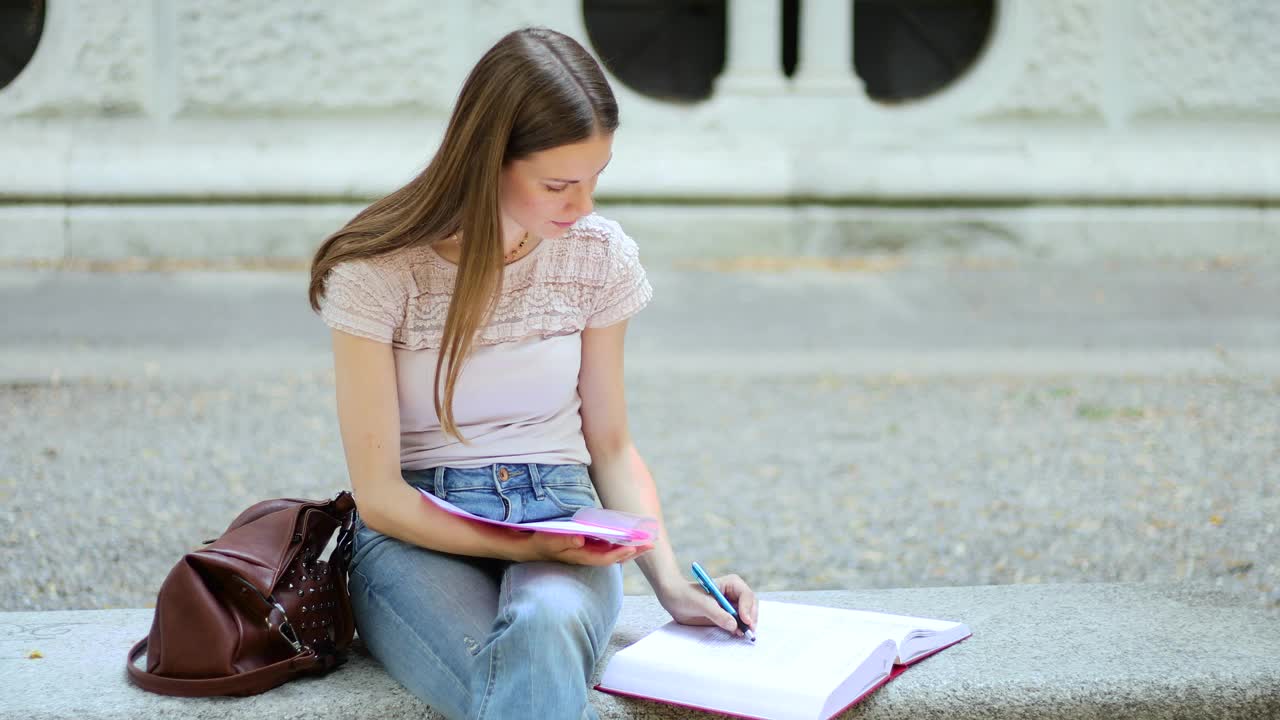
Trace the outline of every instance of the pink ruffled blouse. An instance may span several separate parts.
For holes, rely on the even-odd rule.
[[[649,302],[653,292],[640,261],[636,243],[614,222],[594,214],[582,218],[560,238],[545,238],[528,254],[504,267],[503,292],[490,322],[481,328],[455,388],[454,419],[470,447],[443,432],[433,406],[433,378],[457,267],[428,246],[407,248],[378,257],[340,263],[328,275],[320,316],[330,328],[392,345],[395,357],[401,433],[401,467],[410,471],[442,466],[477,467],[495,463],[591,464],[583,435],[577,386],[583,328],[608,326],[633,316]]]

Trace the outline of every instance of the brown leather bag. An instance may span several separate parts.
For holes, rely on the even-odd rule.
[[[345,490],[329,501],[275,499],[257,503],[240,514],[220,537],[181,558],[161,585],[149,636],[137,642],[128,654],[128,673],[139,687],[157,693],[182,696],[245,695],[260,693],[301,675],[327,672],[342,663],[355,630],[346,580],[355,500]],[[337,530],[337,544],[326,562],[319,557]],[[145,672],[135,662],[144,650],[147,655]]]

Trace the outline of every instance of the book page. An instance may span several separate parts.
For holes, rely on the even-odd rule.
[[[565,534],[577,534],[601,539],[620,544],[633,544],[631,532],[581,523],[571,520],[555,520],[525,523],[516,523],[494,520],[482,517],[466,511],[447,501],[419,488],[420,494],[433,504],[451,514],[479,522],[526,531],[541,531]]]
[[[971,634],[968,626],[957,622],[911,616],[855,610],[847,610],[850,622],[854,622],[868,631],[878,633],[893,639],[898,645],[897,663],[905,664],[922,655],[955,642]]]
[[[834,691],[847,684],[852,691],[865,688],[886,677],[897,647],[885,636],[849,622],[842,610],[761,600],[756,644],[714,627],[685,626],[671,622],[615,655],[601,680],[602,687],[729,712],[772,717],[816,717]]]
[[[570,520],[550,520],[526,523],[509,523],[508,525],[516,529],[525,530],[538,530],[571,534],[580,534],[603,539],[620,540],[626,540],[630,538],[630,534],[625,531],[585,524]]]

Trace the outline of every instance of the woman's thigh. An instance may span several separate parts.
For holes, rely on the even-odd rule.
[[[468,714],[470,679],[476,671],[476,656],[481,650],[496,618],[503,562],[466,557],[431,551],[376,532],[358,523],[350,572],[350,589],[358,633],[370,651],[400,683],[425,702],[450,717],[462,717]]]
[[[616,564],[600,567],[551,562],[527,562],[513,564],[507,567],[502,579],[498,612],[508,621],[531,620],[532,624],[554,632],[579,627],[585,630],[589,646],[582,648],[583,669],[588,673],[607,645],[621,608],[623,596],[621,566]]]

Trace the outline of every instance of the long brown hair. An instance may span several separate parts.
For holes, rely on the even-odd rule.
[[[599,65],[579,43],[566,35],[544,28],[525,28],[505,35],[477,63],[463,84],[440,146],[429,165],[410,182],[370,205],[322,243],[312,261],[309,297],[313,310],[319,311],[328,272],[341,262],[385,254],[399,249],[442,240],[460,231],[464,239],[443,333],[433,388],[435,409],[444,430],[466,444],[453,419],[452,405],[456,383],[477,333],[496,306],[501,294],[504,251],[501,235],[499,194],[500,174],[507,163],[544,150],[589,139],[595,134],[611,134],[618,126],[617,102]],[[443,400],[440,391],[442,372],[445,378]]]

